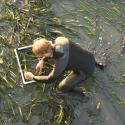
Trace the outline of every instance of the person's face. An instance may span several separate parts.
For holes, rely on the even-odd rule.
[[[44,57],[48,58],[52,58],[53,57],[53,53],[52,48],[49,48],[48,51],[47,49],[45,53],[41,55],[36,55],[40,58]]]
[[[53,57],[53,53],[52,48],[49,48],[45,54],[43,54],[44,57],[51,58]]]

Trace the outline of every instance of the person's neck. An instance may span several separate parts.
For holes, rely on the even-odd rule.
[[[53,44],[51,44],[52,48],[55,48],[55,44],[51,43]]]
[[[54,47],[55,49],[55,43],[54,45],[52,41],[49,41],[53,49]]]

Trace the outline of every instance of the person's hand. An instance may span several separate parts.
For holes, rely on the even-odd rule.
[[[25,72],[24,75],[25,79],[28,80],[33,80],[34,75],[30,72]]]
[[[41,72],[42,68],[43,68],[44,62],[43,57],[36,66],[36,70]]]

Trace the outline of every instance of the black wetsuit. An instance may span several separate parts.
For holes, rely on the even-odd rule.
[[[68,64],[66,68],[66,70],[72,70],[78,72],[82,71],[86,76],[86,79],[91,76],[94,70],[95,64],[95,60],[93,55],[89,52],[80,47],[81,46],[71,41],[69,41],[69,57]]]
[[[66,66],[64,71],[68,70],[72,71],[66,78],[59,83],[58,90],[62,92],[67,94],[68,96],[72,97],[76,97],[78,100],[78,98],[81,99],[81,96],[85,95],[84,94],[74,89],[77,85],[91,76],[94,70],[95,66],[95,60],[93,55],[89,52],[81,48],[80,45],[78,45],[75,43],[71,41],[69,41],[69,56],[67,66]],[[63,53],[57,52],[54,49],[53,53],[54,51],[54,57],[55,59],[60,58],[63,56]]]
[[[53,71],[49,74],[47,80],[44,82],[51,82],[59,77],[65,71],[70,70],[71,72],[65,79],[60,82],[58,86],[58,90],[64,93],[66,93],[70,96],[78,98],[80,94],[79,92],[74,90],[74,89],[77,85],[91,76],[94,70],[95,66],[95,60],[93,55],[89,52],[85,50],[81,47],[75,43],[71,41],[70,41],[64,37],[59,37],[55,43],[56,46],[55,47],[53,50],[53,59],[55,59],[55,65]]]
[[[78,45],[75,43],[71,41],[69,41],[69,56],[67,66],[66,65],[65,71],[68,70],[72,71],[65,79],[60,82],[58,86],[58,90],[59,90],[64,93],[68,94],[68,96],[75,97],[78,99],[79,97],[81,100],[81,96],[85,95],[79,91],[74,89],[77,85],[91,76],[94,71],[95,65],[95,60],[93,55],[89,52],[81,48],[80,45]],[[60,58],[59,57],[59,55],[62,55],[55,52],[56,57]]]

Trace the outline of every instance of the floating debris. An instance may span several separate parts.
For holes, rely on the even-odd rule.
[[[64,34],[60,31],[56,30],[54,30],[50,31],[50,32],[56,35],[62,35]]]
[[[0,58],[0,64],[3,64],[3,60],[4,59]]]
[[[101,102],[98,102],[96,106],[96,109],[99,110],[101,109]]]
[[[102,41],[102,37],[100,35],[99,40]]]
[[[121,40],[121,48],[122,49],[118,50],[118,54],[122,57],[124,55],[125,51],[125,36],[123,36]]]
[[[121,75],[125,78],[125,74]]]
[[[98,62],[96,59],[96,66],[102,70],[105,70],[103,69],[107,66],[101,62]]]
[[[111,42],[106,43],[109,45],[111,45]]]

